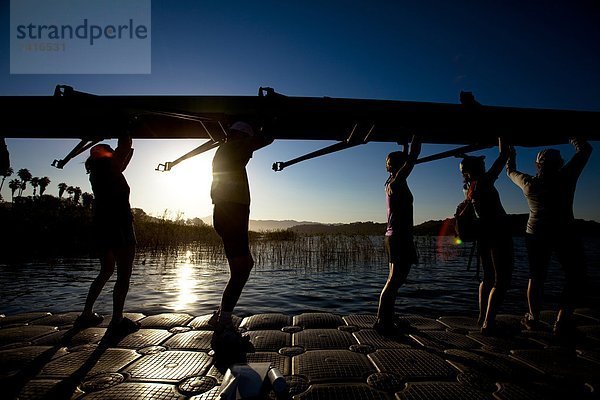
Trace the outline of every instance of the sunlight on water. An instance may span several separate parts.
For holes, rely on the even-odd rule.
[[[170,286],[167,290],[177,293],[172,304],[166,304],[175,311],[183,311],[190,308],[198,299],[196,292],[196,288],[200,285],[200,281],[195,277],[194,272],[195,267],[191,262],[192,253],[189,249],[184,256],[182,262],[177,264],[175,273],[176,275]]]
[[[262,246],[254,245],[253,252],[257,261],[235,311],[238,316],[270,312],[290,314],[313,311],[325,311],[346,315],[350,313],[376,313],[380,293],[389,272],[387,261],[383,256],[383,239],[373,238],[373,246],[360,250],[370,257],[359,256],[361,252],[355,253],[352,240],[338,255],[339,243],[328,239],[322,247],[326,257],[320,251],[306,255],[298,242],[279,242]],[[212,248],[181,247],[168,252],[139,251],[134,262],[132,281],[125,307],[126,311],[149,314],[165,312],[184,312],[199,316],[217,309],[229,275],[227,260],[211,253]],[[477,264],[471,243],[456,244],[453,237],[433,238],[420,237],[417,243],[420,255],[420,263],[412,267],[405,285],[399,290],[396,305],[397,312],[406,314],[415,313],[432,316],[458,314],[473,315],[477,313]],[[88,291],[100,268],[98,260],[93,258],[66,258],[47,262],[25,262],[18,264],[0,264],[0,313],[9,314],[37,310],[56,312],[81,311]],[[524,238],[515,238],[515,266],[511,284],[500,313],[523,314],[526,310],[526,292],[529,273]],[[586,255],[589,267],[590,305],[596,307],[600,302],[600,270],[597,266],[600,259],[600,239],[594,238],[586,241]],[[550,266],[545,287],[545,307],[555,308],[562,291],[564,273],[554,259]],[[95,305],[95,311],[105,315],[112,311],[112,292],[115,280],[114,275],[106,285]],[[311,242],[313,248],[321,249],[321,240]]]

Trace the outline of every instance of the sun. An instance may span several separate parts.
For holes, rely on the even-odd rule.
[[[171,204],[177,204],[183,208],[174,208],[174,211],[183,211],[187,217],[199,216],[206,215],[199,210],[206,208],[201,205],[211,204],[210,193],[210,189],[212,181],[212,157],[206,154],[203,154],[179,164],[170,171],[162,174],[164,176],[165,186],[171,195]]]
[[[182,140],[183,144],[160,143],[151,149],[147,149],[152,156],[143,162],[143,170],[139,170],[139,175],[128,180],[131,187],[131,206],[141,208],[148,213],[155,216],[165,216],[170,219],[174,219],[178,216],[187,219],[197,217],[205,217],[212,214],[212,204],[210,196],[210,188],[212,181],[212,160],[215,149],[186,160],[175,166],[168,172],[154,171],[159,162],[172,161],[187,152],[198,146],[201,142]]]

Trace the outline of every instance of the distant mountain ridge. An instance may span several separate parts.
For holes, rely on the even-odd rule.
[[[252,218],[249,222],[249,230],[257,232],[266,231],[280,230],[284,230],[289,229],[293,227],[307,225],[326,225],[321,223],[307,221],[285,220],[252,220]],[[213,225],[213,220],[212,216],[208,216],[200,219],[208,225]]]
[[[348,234],[371,235],[384,235],[386,228],[386,223],[378,223],[369,221],[367,222],[355,222],[344,224],[325,224],[317,223],[298,225],[290,228],[293,232],[304,234]]]
[[[384,235],[386,228],[386,223],[381,223],[369,221],[365,222],[339,223],[322,223],[306,221],[285,220],[281,221],[275,220],[250,220],[249,225],[249,230],[257,232],[265,231],[284,230],[289,229],[300,234],[350,234],[373,235]],[[454,236],[454,218],[448,218],[444,220],[432,220],[419,224],[414,227],[414,234],[420,236],[436,236],[441,235]],[[577,229],[582,236],[600,236],[600,222],[577,219],[576,221]],[[528,214],[509,214],[511,225],[511,230],[514,236],[524,236]],[[207,224],[212,225],[212,217],[206,217],[201,219]]]
[[[308,234],[353,234],[376,235],[384,235],[386,228],[386,223],[364,222],[355,222],[347,224],[306,224],[289,228],[297,233]],[[454,218],[448,218],[444,220],[431,220],[414,226],[413,233],[417,236],[455,236]],[[576,230],[583,236],[591,236],[595,237],[600,236],[600,223],[593,221],[589,221],[576,219]],[[524,236],[528,217],[528,214],[510,214],[509,219],[513,236]]]

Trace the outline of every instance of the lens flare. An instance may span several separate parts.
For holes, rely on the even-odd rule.
[[[455,237],[454,218],[446,218],[443,222],[440,228],[436,242],[436,251],[437,257],[441,260],[445,262],[455,258],[456,256],[456,251],[452,250],[452,248],[459,249],[455,246],[460,246],[463,242],[459,238]]]

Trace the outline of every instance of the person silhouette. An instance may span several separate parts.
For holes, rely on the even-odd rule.
[[[559,151],[555,149],[544,149],[538,153],[535,161],[537,172],[535,177],[518,171],[516,165],[516,150],[511,149],[507,167],[507,174],[514,183],[521,188],[528,202],[529,210],[526,233],[526,245],[528,252],[530,278],[528,283],[527,296],[529,309],[521,321],[527,330],[539,330],[541,326],[539,320],[540,312],[543,299],[543,287],[551,255],[554,251],[565,274],[566,281],[562,294],[558,314],[552,331],[557,337],[572,332],[573,328],[571,318],[574,308],[584,297],[586,273],[583,244],[580,236],[574,224],[573,203],[577,182],[592,153],[592,146],[582,138],[571,138],[570,143],[575,147],[575,154],[566,165]]]
[[[385,335],[393,335],[401,333],[401,329],[394,323],[395,315],[394,308],[398,290],[405,282],[412,265],[418,263],[418,257],[413,238],[413,196],[407,183],[407,179],[411,172],[420,153],[422,143],[418,137],[413,136],[410,147],[405,143],[403,151],[390,152],[386,158],[386,170],[390,173],[385,183],[385,188],[387,211],[387,225],[384,240],[384,245],[388,256],[389,268],[389,275],[380,295],[376,322],[373,327],[379,333]]]
[[[113,293],[113,309],[112,318],[107,329],[107,334],[125,335],[139,329],[140,324],[123,316],[124,304],[129,288],[135,251],[136,241],[133,225],[133,216],[129,201],[130,189],[123,173],[130,161],[133,153],[131,137],[120,137],[115,151],[107,144],[94,145],[90,150],[90,155],[85,163],[94,196],[93,208],[94,240],[99,252],[100,264],[100,272],[91,284],[82,314],[77,318],[75,325],[81,327],[98,325],[104,318],[93,311],[94,303],[108,280],[117,268],[117,276]]]
[[[213,212],[213,225],[223,242],[225,254],[229,264],[230,276],[222,295],[220,306],[210,319],[209,323],[217,332],[228,328],[233,329],[232,314],[253,267],[254,263],[249,247],[248,229],[250,205],[250,192],[246,166],[255,151],[272,143],[274,138],[261,135],[256,135],[252,126],[248,122],[237,121],[228,130],[225,142],[218,147],[213,159],[213,179],[211,187],[211,196],[214,207]]]
[[[464,181],[464,189],[467,197],[472,203],[479,220],[477,239],[477,249],[483,271],[483,278],[479,286],[479,313],[478,324],[481,328],[481,333],[485,335],[493,335],[496,329],[495,318],[503,301],[511,279],[513,267],[513,245],[509,219],[502,205],[499,194],[494,185],[505,165],[509,155],[509,149],[499,137],[499,154],[489,170],[485,170],[484,157],[465,156],[459,165]]]
[[[6,175],[10,167],[10,161],[9,152],[7,146],[5,142],[5,138],[1,137],[0,138],[0,175]]]

